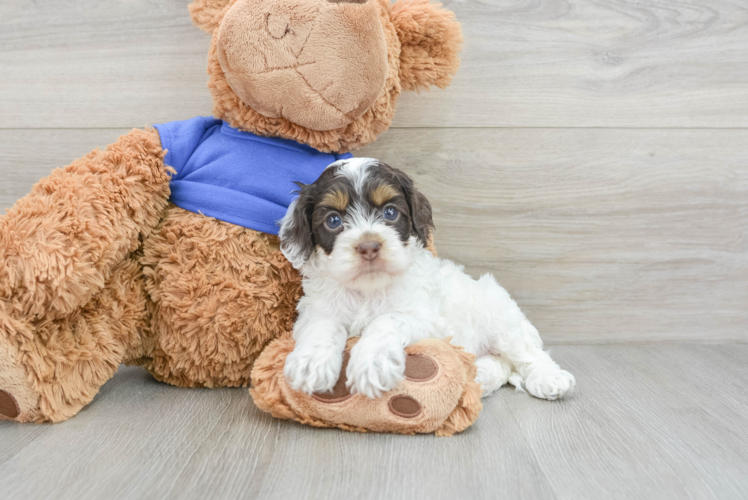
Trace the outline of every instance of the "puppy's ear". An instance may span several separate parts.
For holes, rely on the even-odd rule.
[[[420,240],[425,247],[429,245],[434,227],[432,216],[432,209],[430,203],[426,197],[415,188],[412,179],[405,173],[397,169],[391,167],[397,179],[406,198],[409,208],[413,234]]]
[[[211,33],[220,26],[221,21],[226,8],[231,0],[194,0],[188,7],[193,23],[206,32]]]
[[[311,221],[313,206],[312,186],[297,183],[300,189],[299,195],[291,204],[286,215],[282,220],[279,235],[281,242],[280,247],[283,254],[296,269],[300,269],[309,258],[314,250],[314,240]]]
[[[463,40],[460,25],[455,19],[452,12],[442,8],[440,4],[432,4],[427,0],[399,0],[391,6],[390,17],[396,29],[401,44],[400,65],[400,80],[404,90],[423,90],[434,84],[441,89],[448,86],[460,63],[458,54],[462,47]]]

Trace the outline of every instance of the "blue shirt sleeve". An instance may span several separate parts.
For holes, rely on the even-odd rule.
[[[196,117],[191,119],[182,121],[177,121],[154,125],[159,133],[163,150],[167,150],[165,158],[165,164],[175,169],[177,174],[174,178],[178,178],[180,173],[191,156],[201,142],[207,129],[222,122],[212,117]]]

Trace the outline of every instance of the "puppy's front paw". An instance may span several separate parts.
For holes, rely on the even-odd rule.
[[[525,389],[532,395],[538,398],[550,400],[554,400],[562,398],[573,391],[575,384],[575,379],[572,374],[564,370],[555,370],[548,372],[537,372],[531,373],[525,381]]]
[[[404,378],[406,354],[403,347],[367,341],[363,339],[353,347],[346,371],[347,385],[352,393],[359,393],[371,398],[378,398],[381,394],[395,388]]]
[[[332,390],[338,380],[342,366],[342,352],[332,347],[302,347],[293,350],[286,359],[284,370],[284,377],[292,389],[310,394],[328,392]]]

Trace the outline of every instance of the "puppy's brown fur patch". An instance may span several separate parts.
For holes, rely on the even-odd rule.
[[[336,209],[340,211],[345,211],[346,207],[347,207],[349,202],[349,198],[348,194],[344,192],[339,189],[333,191],[325,194],[321,201],[321,205],[327,206]]]
[[[400,193],[397,189],[392,186],[388,184],[378,184],[370,193],[370,198],[372,203],[376,206],[381,206],[393,198],[399,195]]]

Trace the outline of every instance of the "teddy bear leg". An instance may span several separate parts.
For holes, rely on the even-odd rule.
[[[137,361],[159,380],[182,387],[236,387],[249,385],[251,368],[256,358],[267,343],[281,334],[291,330],[296,316],[296,304],[301,294],[300,277],[280,251],[278,237],[251,230],[171,206],[161,226],[144,244],[143,264],[147,290],[154,304],[153,321],[155,348],[148,358]]]
[[[22,364],[17,362],[18,352],[16,347],[10,343],[10,339],[4,336],[0,336],[0,420],[17,420],[28,421],[34,419],[38,413],[39,394],[34,389]]]
[[[94,398],[101,386],[113,376],[122,362],[144,356],[152,343],[149,335],[147,303],[142,268],[136,260],[129,258],[115,267],[109,280],[87,305],[63,318],[40,320],[23,324],[14,321],[13,335],[4,327],[0,333],[0,418],[26,422],[63,421],[74,415]],[[3,327],[10,322],[3,321]]]
[[[169,173],[163,162],[164,153],[156,130],[133,130],[102,151],[96,150],[41,180],[0,219],[0,392],[0,413],[6,418],[22,421],[65,420],[88,401],[113,371],[101,366],[117,365],[128,349],[115,340],[106,340],[111,324],[130,305],[118,302],[119,309],[97,311],[95,307],[110,294],[112,284],[120,282],[123,271],[134,279],[139,265],[130,256],[159,222],[169,196]]]

